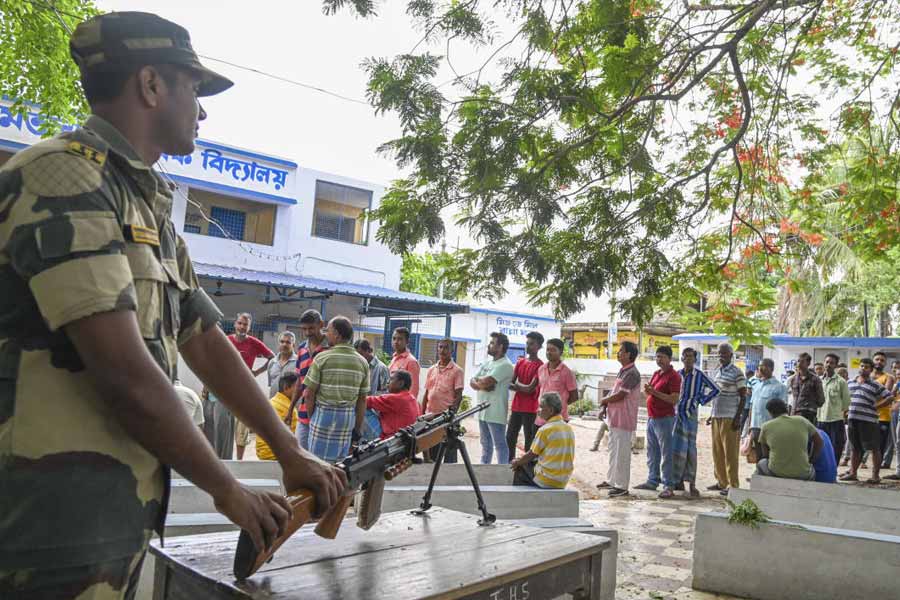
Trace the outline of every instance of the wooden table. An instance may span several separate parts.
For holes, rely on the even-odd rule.
[[[403,512],[387,513],[370,531],[362,531],[348,518],[334,541],[315,537],[312,526],[299,530],[258,573],[249,579],[238,583],[231,574],[238,532],[215,533],[170,539],[162,549],[155,540],[150,550],[155,556],[154,600],[192,600],[196,598],[285,599],[408,599],[419,598],[505,600],[538,600],[555,598],[567,592],[579,599],[599,599],[602,550],[609,546],[608,538],[508,524],[479,527],[475,516],[436,507],[423,517]]]

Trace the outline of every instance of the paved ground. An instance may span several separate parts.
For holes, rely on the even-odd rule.
[[[691,589],[694,516],[700,512],[723,509],[725,503],[720,499],[685,500],[633,499],[627,502],[606,499],[582,501],[580,508],[581,518],[588,519],[596,525],[618,530],[620,538],[617,568],[617,600],[671,599],[682,600],[725,598],[733,597],[699,592]]]

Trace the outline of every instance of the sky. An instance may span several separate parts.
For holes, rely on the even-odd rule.
[[[200,124],[200,137],[293,160],[303,167],[344,175],[385,186],[402,174],[391,158],[377,153],[378,146],[400,134],[399,122],[393,115],[376,115],[372,106],[335,97],[230,66],[210,58],[249,67],[365,102],[367,76],[360,64],[369,57],[391,57],[411,51],[421,38],[404,12],[406,2],[395,0],[379,2],[377,18],[360,19],[347,9],[329,17],[323,14],[320,1],[278,2],[274,1],[146,0],[139,2],[123,0],[95,0],[101,10],[137,10],[154,12],[183,26],[190,32],[192,43],[204,64],[235,81],[234,88],[202,101],[209,118]],[[460,43],[451,50],[455,69],[461,73],[481,65],[481,55]],[[571,316],[571,321],[605,321],[610,313],[605,300],[593,299],[583,314]],[[514,291],[501,303],[506,309],[549,314],[549,307],[530,307],[522,293]],[[445,67],[438,81],[448,81],[454,74]],[[457,232],[449,232],[447,246],[454,245]],[[497,30],[502,34],[504,17],[497,15]],[[444,54],[445,46],[428,48],[434,53]]]

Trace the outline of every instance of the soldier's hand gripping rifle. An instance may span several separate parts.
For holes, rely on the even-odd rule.
[[[386,439],[373,441],[360,446],[336,466],[343,469],[347,476],[348,488],[337,504],[320,518],[314,532],[327,539],[334,539],[356,492],[363,491],[357,508],[357,525],[368,531],[380,517],[383,493],[386,480],[392,479],[411,466],[416,455],[444,443],[436,460],[429,487],[418,512],[423,512],[431,507],[430,496],[446,450],[450,447],[458,448],[462,455],[476,494],[483,517],[478,523],[486,525],[494,522],[495,516],[488,513],[482,497],[464,444],[459,440],[462,420],[488,407],[488,403],[483,403],[459,414],[449,410],[428,419],[422,418]],[[312,491],[301,489],[288,494],[287,499],[292,507],[292,516],[283,533],[275,539],[268,550],[256,549],[247,531],[241,531],[234,560],[234,576],[242,580],[254,574],[296,530],[311,520],[315,509],[315,499]]]

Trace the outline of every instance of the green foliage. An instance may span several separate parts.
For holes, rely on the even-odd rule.
[[[591,399],[587,398],[576,401],[568,406],[568,411],[570,415],[574,415],[581,416],[588,412],[596,409],[596,407]]]
[[[379,360],[385,365],[389,365],[392,359],[392,355],[387,352],[381,347],[376,347],[378,348],[374,348],[374,353]]]
[[[452,254],[445,252],[434,252],[421,254],[404,254],[401,275],[400,290],[432,296],[438,296],[452,300],[459,300],[465,297],[465,290],[459,286],[458,279],[454,277],[454,272],[460,268],[459,263]]]
[[[87,106],[80,89],[78,68],[69,55],[69,34],[66,29],[73,30],[78,23],[99,13],[91,1],[78,0],[3,0],[0,4],[0,96],[6,96],[13,101],[12,113],[19,115],[26,114],[29,107],[26,102],[38,104],[45,122],[44,135],[49,136],[58,132],[61,123],[78,123],[88,113]]]
[[[586,297],[617,291],[622,312],[640,325],[662,311],[699,327],[748,341],[765,340],[780,310],[782,286],[795,244],[778,227],[789,211],[778,195],[792,193],[792,183],[826,166],[834,132],[857,135],[871,123],[890,118],[896,128],[898,0],[841,0],[668,3],[651,0],[587,0],[576,3],[547,1],[409,0],[406,13],[424,36],[410,54],[367,60],[369,99],[376,111],[398,115],[401,135],[381,146],[408,175],[395,183],[375,216],[382,221],[378,237],[399,253],[442,240],[450,220],[470,233],[473,246],[458,252],[454,279],[475,298],[497,293],[497,282],[511,281],[527,290],[533,303],[550,304],[559,318],[583,309]],[[486,47],[484,66],[441,85],[441,67],[452,64],[453,41]],[[892,193],[889,185],[880,197],[861,198],[857,209],[874,210]],[[884,228],[872,232],[874,246],[891,238]],[[494,27],[490,17],[503,13],[509,27]],[[501,30],[508,39],[492,39]]]
[[[735,524],[745,525],[758,530],[760,524],[768,522],[769,518],[758,506],[753,500],[749,499],[744,500],[741,504],[736,504],[727,499],[725,501],[730,509],[729,522]]]
[[[814,158],[820,164],[795,187],[784,183],[760,191],[759,204],[726,232],[717,228],[701,236],[692,253],[693,277],[688,285],[670,288],[669,308],[687,326],[695,329],[708,327],[746,342],[763,340],[770,329],[790,334],[821,336],[836,335],[863,336],[864,332],[863,310],[867,307],[873,322],[878,318],[889,323],[890,310],[898,304],[897,283],[900,272],[900,201],[897,184],[900,179],[900,130],[870,121],[864,130],[852,136],[841,135]],[[719,268],[713,258],[728,244],[733,244],[739,258]],[[706,297],[705,313],[684,306],[702,296]],[[672,278],[686,280],[689,274],[686,270]],[[880,333],[885,336],[891,332],[882,326]]]

